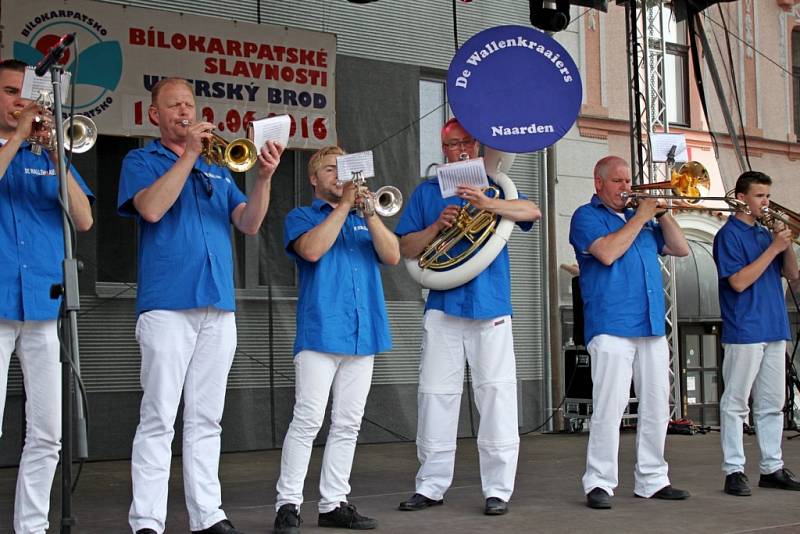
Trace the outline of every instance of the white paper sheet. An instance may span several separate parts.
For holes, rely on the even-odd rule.
[[[364,151],[356,153],[350,154],[337,157],[337,177],[339,182],[348,182],[353,180],[354,176],[359,173],[363,179],[370,178],[375,176],[374,170],[373,155],[373,151]]]
[[[257,120],[251,122],[249,127],[253,133],[249,136],[259,150],[269,139],[277,143],[285,148],[288,144],[291,122],[289,115],[280,115],[276,116]]]
[[[688,156],[685,136],[681,134],[654,133],[650,136],[652,151],[651,155],[654,162],[667,162],[669,153],[673,146],[675,146],[674,159],[675,162],[684,162],[688,161]]]
[[[489,186],[488,179],[484,164],[483,158],[478,158],[450,163],[437,166],[436,171],[443,199],[456,195],[456,188],[460,185],[473,185],[484,188]]]
[[[36,76],[34,66],[28,66],[25,70],[21,92],[21,97],[32,100],[38,100],[40,93],[46,93],[51,95],[50,100],[52,102],[52,96],[53,88],[51,80],[51,73],[47,72],[43,77]],[[61,85],[62,105],[66,105],[70,86],[71,73],[65,71],[61,77]]]

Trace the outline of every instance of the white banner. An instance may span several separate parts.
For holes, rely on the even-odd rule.
[[[61,63],[76,77],[75,112],[89,116],[97,123],[100,133],[114,135],[158,136],[158,130],[149,120],[150,89],[160,78],[175,76],[188,79],[194,87],[199,118],[214,123],[219,133],[229,139],[243,136],[250,120],[286,113],[292,118],[289,147],[314,149],[336,143],[335,120],[335,78],[336,36],[332,34],[146,9],[82,0],[0,0],[0,23],[2,27],[2,59],[15,58],[34,65],[64,33],[76,32],[76,44],[64,56]]]

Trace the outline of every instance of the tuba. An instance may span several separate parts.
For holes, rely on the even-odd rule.
[[[404,258],[405,265],[412,278],[426,288],[437,290],[447,290],[468,282],[477,276],[492,263],[505,246],[513,230],[514,222],[506,218],[498,218],[487,212],[476,212],[475,208],[468,204],[462,208],[456,224],[445,230],[427,246],[418,260]],[[515,185],[505,173],[512,165],[515,155],[501,152],[485,147],[485,163],[487,172],[502,191],[506,200],[518,199],[518,193]],[[464,238],[472,242],[466,251],[455,259],[448,254],[449,250]],[[453,267],[447,270],[440,270],[448,267]]]

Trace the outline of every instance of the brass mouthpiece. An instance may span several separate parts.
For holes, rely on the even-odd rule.
[[[182,126],[187,127],[191,124],[191,121],[187,119],[182,119],[179,124]]]

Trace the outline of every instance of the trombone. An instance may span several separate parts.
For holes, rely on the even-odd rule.
[[[203,149],[201,154],[207,163],[214,165],[227,167],[233,172],[245,172],[251,169],[256,163],[258,156],[258,150],[253,141],[246,137],[236,139],[228,141],[220,135],[215,132],[211,131],[211,138],[207,139],[203,138]],[[180,124],[187,127],[193,122],[185,118]]]
[[[681,165],[677,171],[673,169],[670,180],[648,184],[634,185],[631,189],[631,193],[622,192],[620,196],[628,201],[628,206],[635,208],[640,200],[651,198],[682,201],[683,204],[665,207],[667,209],[677,209],[689,211],[724,212],[740,212],[752,214],[748,206],[743,202],[728,194],[721,197],[702,196],[702,191],[710,190],[710,178],[706,168],[700,162],[690,161]],[[726,203],[728,207],[714,207],[694,206],[701,201],[720,201]],[[672,194],[657,194],[647,193],[651,190],[670,190]]]

